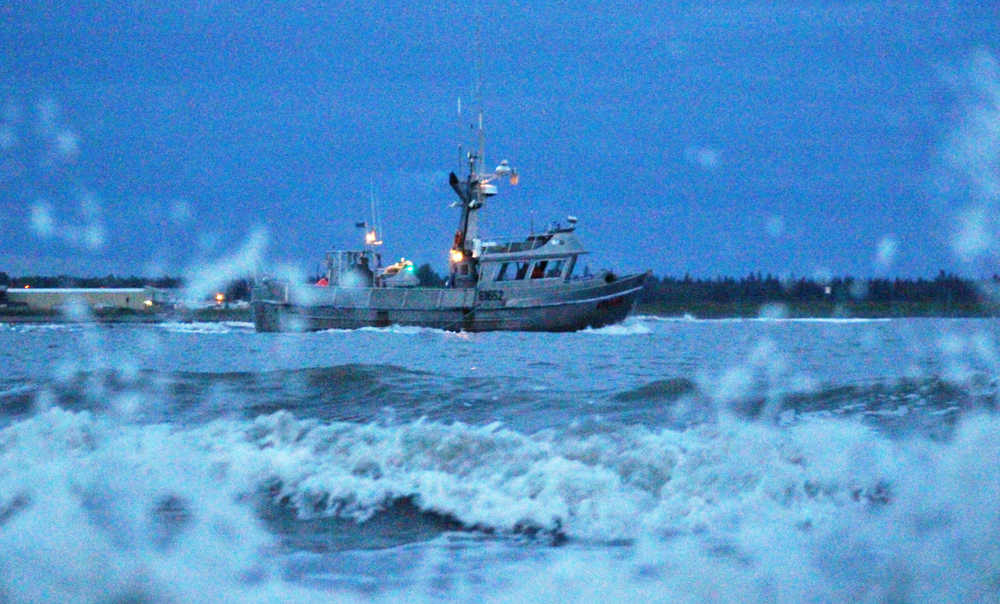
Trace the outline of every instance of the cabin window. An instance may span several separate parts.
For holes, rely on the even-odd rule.
[[[546,271],[545,276],[547,278],[556,278],[561,277],[565,260],[563,259],[560,259],[551,261]]]
[[[564,278],[568,280],[572,278],[574,272],[576,261],[576,256],[572,256],[567,260],[568,266],[565,272],[565,276]]]
[[[509,280],[510,278],[509,272],[510,270],[509,268],[511,263],[507,262],[501,264],[497,272],[495,280],[500,281]]]
[[[531,273],[531,279],[536,279],[543,278],[545,274],[545,269],[548,263],[549,262],[544,260],[536,262],[533,269]]]
[[[524,262],[517,263],[517,270],[516,274],[515,279],[520,280],[525,278],[532,263],[529,261]]]

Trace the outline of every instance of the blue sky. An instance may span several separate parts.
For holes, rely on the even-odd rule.
[[[174,275],[224,265],[237,250],[253,250],[253,260],[314,270],[326,250],[357,245],[356,221],[367,218],[370,186],[379,200],[388,257],[406,256],[443,272],[457,217],[446,173],[459,168],[458,144],[470,142],[476,55],[482,56],[482,104],[486,113],[488,163],[506,158],[521,172],[521,182],[490,201],[482,220],[486,234],[512,236],[576,214],[592,267],[710,276],[768,272],[780,275],[934,275],[940,268],[974,276],[997,273],[1000,81],[996,64],[1000,9],[995,3],[875,2],[703,2],[549,4],[514,2],[467,5],[339,3],[256,3],[179,2],[66,3],[34,2],[0,8],[0,205],[0,272]],[[476,20],[483,31],[477,52]],[[456,114],[460,96],[467,112]]]

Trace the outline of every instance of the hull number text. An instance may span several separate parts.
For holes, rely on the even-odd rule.
[[[478,292],[478,301],[503,301],[503,290],[482,290]]]

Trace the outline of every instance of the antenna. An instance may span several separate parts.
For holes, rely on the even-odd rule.
[[[377,206],[374,191],[374,187],[373,176],[370,179],[370,199],[371,221],[370,230],[366,230],[365,238],[366,244],[370,246],[381,245],[382,241],[379,237],[381,229],[376,209]]]
[[[463,127],[462,114],[462,99],[460,95],[457,99],[457,111],[459,131],[458,132],[459,141],[463,140],[465,135]],[[459,159],[458,163],[459,171],[462,169],[465,158],[463,152],[463,146],[460,141],[457,146]]]
[[[483,116],[484,110],[483,105],[482,82],[483,45],[482,42],[482,9],[481,4],[477,4],[476,9],[475,21],[476,25],[475,34],[475,58],[474,62],[475,78],[475,99],[478,106],[478,154],[479,164],[476,168],[477,173],[482,171],[485,165],[485,137],[483,127]]]
[[[377,229],[381,226],[378,221],[376,213],[376,209],[374,189],[373,177],[370,177],[370,198],[371,212],[372,224],[373,228]]]

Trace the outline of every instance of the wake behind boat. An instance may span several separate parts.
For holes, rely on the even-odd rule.
[[[449,256],[450,272],[445,287],[418,287],[411,262],[401,261],[384,269],[374,247],[378,243],[375,229],[366,232],[366,249],[333,251],[326,255],[326,274],[316,285],[301,285],[274,279],[256,279],[251,296],[256,330],[260,331],[301,331],[397,325],[420,326],[459,331],[523,330],[528,331],[572,331],[621,322],[631,310],[648,272],[619,277],[607,270],[593,275],[575,276],[579,256],[587,254],[575,232],[577,219],[568,217],[569,226],[556,225],[544,232],[513,241],[483,240],[478,233],[478,214],[488,198],[497,194],[501,179],[517,185],[518,174],[504,161],[490,174],[483,170],[482,116],[479,118],[479,151],[467,153],[468,173],[463,181],[453,171],[448,181],[459,198],[460,220]]]

